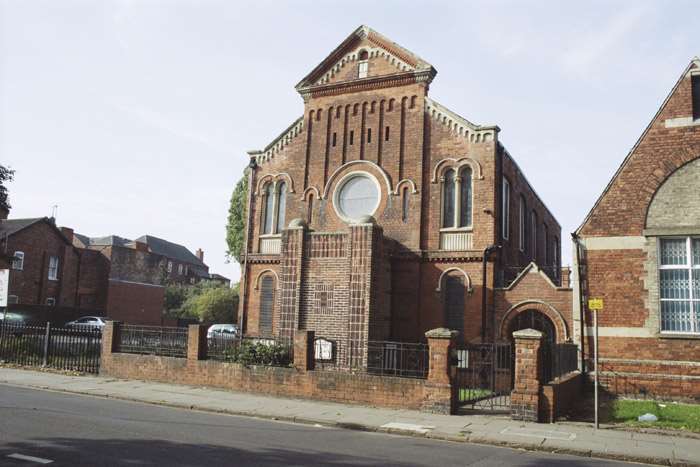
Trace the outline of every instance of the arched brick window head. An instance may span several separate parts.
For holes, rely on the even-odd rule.
[[[275,278],[271,275],[267,275],[261,278],[260,289],[259,331],[260,335],[271,335],[275,295]]]

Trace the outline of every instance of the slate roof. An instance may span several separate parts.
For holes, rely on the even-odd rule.
[[[206,265],[195,255],[185,247],[154,236],[145,235],[134,240],[146,244],[152,252],[174,259],[206,268]]]
[[[131,240],[119,236],[113,235],[108,236],[100,237],[87,238],[90,246],[119,246],[123,247],[128,246],[131,242]],[[80,237],[86,238],[84,235]]]
[[[12,219],[4,220],[0,221],[0,237],[10,236],[34,224],[48,219],[44,217],[40,218]]]

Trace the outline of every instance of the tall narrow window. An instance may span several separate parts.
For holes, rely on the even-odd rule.
[[[691,81],[692,91],[693,118],[696,120],[700,119],[700,75],[696,74],[697,75],[692,75]]]
[[[259,335],[272,335],[272,327],[274,306],[275,294],[275,281],[273,276],[269,275],[266,275],[261,278],[260,285],[260,299],[259,322]]]
[[[537,227],[538,221],[536,212],[533,210],[531,214],[531,227],[530,234],[532,239],[531,252],[533,261],[537,262],[537,257],[538,253],[537,248],[538,241],[537,234]]]
[[[52,256],[49,258],[48,279],[51,280],[58,280],[58,278],[59,258],[56,256]]]
[[[23,270],[25,253],[21,251],[16,251],[14,254],[14,258],[12,262],[12,269],[15,270]]]
[[[447,328],[463,332],[464,328],[465,294],[465,289],[463,277],[459,276],[447,276],[445,279],[445,324]]]
[[[349,144],[352,145],[354,144],[354,132],[355,131],[351,130],[349,136]]]
[[[443,228],[454,227],[455,215],[455,171],[451,169],[446,171],[444,175],[443,200],[443,220],[442,224]]]
[[[278,189],[277,210],[276,214],[277,224],[276,233],[280,233],[284,229],[285,221],[286,201],[287,193],[286,182],[281,182]]]
[[[313,209],[313,194],[312,192],[309,196],[308,200],[307,209],[307,225],[311,225],[312,221]]]
[[[661,331],[666,332],[700,334],[700,238],[687,238],[660,239],[660,257],[659,266],[661,318]]]
[[[274,188],[272,182],[266,187],[265,196],[265,207],[263,227],[263,234],[271,234],[273,227],[274,203]]]
[[[504,239],[509,239],[510,217],[510,185],[507,179],[503,177],[502,192],[502,235]]]
[[[560,247],[559,244],[559,240],[555,235],[553,242],[553,246],[552,265],[554,272],[554,276],[558,278],[560,273],[559,258],[559,251]]]
[[[406,222],[407,218],[408,218],[409,200],[409,194],[408,187],[404,187],[402,191],[403,195],[402,202],[402,221]]]
[[[367,131],[367,140],[368,144],[370,144],[372,139],[372,135],[371,128],[368,128]]]
[[[332,137],[332,147],[336,147],[337,139],[337,133],[335,132],[333,132]]]
[[[468,167],[466,167],[461,170],[460,175],[461,180],[460,187],[460,212],[459,227],[471,227],[472,223],[472,170]]]
[[[543,224],[544,240],[544,264],[547,265],[549,264],[549,233],[547,224]]]
[[[390,131],[390,127],[388,126],[386,126],[385,131],[385,141],[389,141]]]
[[[526,216],[527,211],[526,208],[526,204],[524,196],[521,195],[519,202],[519,247],[520,251],[525,251],[526,245],[526,227],[527,223]]]

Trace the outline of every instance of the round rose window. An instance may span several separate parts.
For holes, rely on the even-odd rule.
[[[379,188],[375,179],[368,174],[361,173],[354,174],[341,181],[340,185],[336,192],[335,203],[338,213],[346,220],[356,220],[366,215],[372,215],[378,207],[380,194]]]

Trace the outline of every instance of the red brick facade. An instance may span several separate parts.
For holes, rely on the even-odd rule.
[[[310,330],[337,343],[339,363],[357,364],[357,350],[368,340],[420,341],[428,329],[449,327],[460,330],[459,340],[481,341],[483,325],[487,328],[486,340],[492,339],[494,316],[506,305],[494,297],[512,292],[502,290],[533,260],[550,276],[553,290],[559,283],[561,232],[559,226],[499,140],[499,127],[473,124],[428,97],[429,86],[436,72],[433,66],[367,27],[360,27],[296,86],[304,100],[304,114],[263,150],[250,152],[251,162],[246,251],[242,263],[240,315],[246,334],[290,334],[297,330]],[[376,210],[369,207],[361,218],[344,215],[339,198],[346,183],[359,175],[373,182],[377,193]],[[484,250],[492,245],[500,247],[488,260],[485,274],[481,273]],[[524,240],[520,239],[520,199],[524,201]],[[287,189],[284,210],[280,207],[280,187]],[[470,197],[458,189],[471,179]],[[455,198],[446,195],[454,173]],[[455,210],[449,212],[445,199],[454,200]],[[561,302],[561,294],[552,291],[553,297]],[[505,204],[509,221],[503,222]],[[570,305],[558,310],[565,315]],[[510,185],[506,195],[503,179]]]
[[[577,232],[575,273],[578,277],[573,316],[576,342],[583,336],[584,352],[590,358],[592,345],[592,318],[585,305],[590,297],[604,299],[604,309],[599,314],[601,380],[612,393],[700,399],[700,323],[692,324],[692,313],[674,313],[672,307],[682,311],[687,306],[662,291],[676,287],[679,299],[686,295],[686,303],[695,296],[696,313],[700,313],[699,290],[683,280],[680,271],[676,283],[664,282],[662,251],[666,241],[677,240],[682,244],[700,236],[700,203],[697,196],[700,183],[700,121],[693,117],[693,92],[700,94],[700,62],[696,59],[687,68],[652,121],[625,160]],[[691,265],[694,261],[681,258],[674,263]]]

